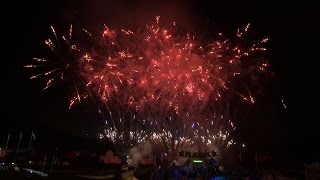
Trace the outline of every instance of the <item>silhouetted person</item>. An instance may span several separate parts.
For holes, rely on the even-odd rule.
[[[170,174],[171,178],[173,178],[175,180],[180,180],[181,179],[179,170],[177,166],[176,167],[175,163],[172,163],[172,165],[170,169]]]

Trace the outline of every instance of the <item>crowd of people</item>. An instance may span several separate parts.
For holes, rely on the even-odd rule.
[[[207,162],[206,162],[199,164],[192,163],[190,162],[183,166],[177,166],[174,162],[168,167],[159,166],[159,167],[154,170],[153,177],[154,180],[171,179],[177,180],[186,179],[196,179],[197,177],[201,177],[205,179],[209,179],[214,176],[218,176],[223,174],[222,173],[219,168],[219,163],[218,165],[217,161],[212,158]]]

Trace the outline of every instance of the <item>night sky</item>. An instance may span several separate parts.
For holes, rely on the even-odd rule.
[[[175,21],[179,24],[187,26],[202,25],[208,31],[217,32],[221,31],[228,35],[234,35],[238,27],[245,27],[247,23],[251,23],[252,34],[255,39],[269,38],[267,58],[268,57],[272,76],[263,82],[263,94],[258,97],[255,105],[248,108],[246,117],[239,122],[237,139],[248,144],[249,148],[258,151],[271,151],[284,161],[311,161],[319,159],[320,145],[320,120],[318,114],[320,85],[319,78],[319,56],[316,52],[320,48],[317,38],[319,32],[319,14],[315,4],[305,2],[301,3],[295,2],[279,4],[266,1],[256,2],[247,1],[234,3],[222,1],[215,1],[211,3],[203,1],[159,1],[155,2],[139,1],[135,3],[123,0],[117,1],[80,1],[72,0],[67,2],[59,1],[46,1],[35,0],[22,2],[14,1],[2,7],[8,11],[2,11],[1,42],[2,46],[1,61],[1,134],[1,146],[5,145],[6,135],[10,128],[17,138],[20,131],[30,132],[33,128],[42,144],[50,143],[59,146],[63,146],[77,140],[81,142],[82,139],[95,138],[98,127],[104,122],[91,101],[81,104],[70,110],[68,108],[71,91],[70,86],[62,83],[55,86],[46,91],[40,91],[45,81],[37,80],[28,80],[32,72],[22,67],[31,62],[32,57],[46,57],[48,50],[44,44],[44,40],[51,36],[50,25],[54,25],[57,31],[66,31],[71,24],[76,28],[100,28],[104,23],[114,27],[133,27],[138,24],[142,24],[153,19],[156,15],[160,15],[162,21]],[[282,107],[281,99],[285,101],[287,108]]]

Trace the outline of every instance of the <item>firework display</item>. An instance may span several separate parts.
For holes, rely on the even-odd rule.
[[[241,100],[250,103],[254,103],[254,77],[266,70],[267,64],[258,52],[267,50],[260,46],[269,39],[263,39],[257,43],[248,44],[245,38],[249,24],[242,30],[238,30],[234,39],[230,41],[220,32],[215,39],[203,37],[194,32],[188,32],[173,22],[169,27],[161,26],[160,17],[156,17],[156,22],[135,30],[122,29],[118,30],[105,26],[99,33],[95,34],[83,28],[84,41],[74,40],[72,25],[66,36],[61,36],[52,28],[53,38],[47,39],[44,43],[54,52],[51,58],[34,58],[35,62],[24,67],[42,71],[30,78],[47,77],[44,89],[48,88],[60,80],[70,80],[74,86],[75,94],[70,100],[70,108],[77,102],[81,102],[85,99],[92,99],[106,120],[106,126],[100,137],[108,139],[121,146],[123,150],[138,144],[143,144],[147,139],[162,146],[166,153],[183,148],[190,148],[196,146],[200,149],[211,147],[222,149],[234,143],[230,133],[236,129],[236,112],[239,108],[237,102]]]

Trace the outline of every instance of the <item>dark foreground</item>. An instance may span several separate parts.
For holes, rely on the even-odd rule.
[[[155,179],[152,175],[148,174],[141,175],[137,177],[133,176],[133,171],[124,172],[124,173],[116,175],[82,175],[77,175],[70,173],[65,173],[59,172],[51,174],[50,174],[46,177],[36,176],[28,174],[22,172],[12,171],[0,171],[0,180],[66,180],[87,180],[92,179],[99,180],[97,179],[119,180],[135,180],[139,179],[144,180],[148,180]],[[284,180],[301,180],[308,179],[302,176],[298,177],[299,176],[293,177],[273,177],[269,176],[258,178],[254,178],[246,176],[247,177],[243,177],[237,176],[239,177],[212,178],[214,177],[208,178],[204,178],[200,177],[192,178],[192,180],[245,180],[243,179],[251,180],[262,179],[271,180],[275,179]],[[183,180],[186,179],[190,179],[188,178],[182,178]],[[166,180],[166,179],[161,178],[161,179]]]
[[[12,171],[0,171],[0,180],[65,180],[63,179],[70,180],[77,180],[96,179],[109,179],[111,180],[122,179],[121,177],[117,177],[114,175],[93,175],[95,176],[89,175],[82,175],[80,174],[78,175],[70,173],[54,173],[50,174],[46,177],[42,177],[37,175],[33,175],[29,173]]]
[[[48,170],[46,172],[45,177],[35,173],[34,170],[31,174],[29,171],[22,170],[18,170],[11,168],[6,169],[0,169],[0,180],[53,180],[65,180],[63,179],[72,180],[107,179],[110,180],[149,180],[153,179],[158,180],[162,180],[173,179],[174,174],[167,176],[154,172],[153,173],[146,168],[136,169],[137,170],[130,169],[122,171],[110,168],[98,169],[79,169],[63,168],[59,169],[57,168],[52,171]],[[251,174],[245,173],[247,174],[232,173],[224,176],[216,177],[205,177],[193,176],[192,178],[188,175],[181,175],[176,179],[189,180],[240,180],[244,179],[253,180],[263,179],[268,180],[295,180],[314,179],[310,175],[308,179],[305,171],[300,170],[298,171],[263,171],[259,176]],[[320,177],[318,173],[316,176],[312,176],[316,179]]]

